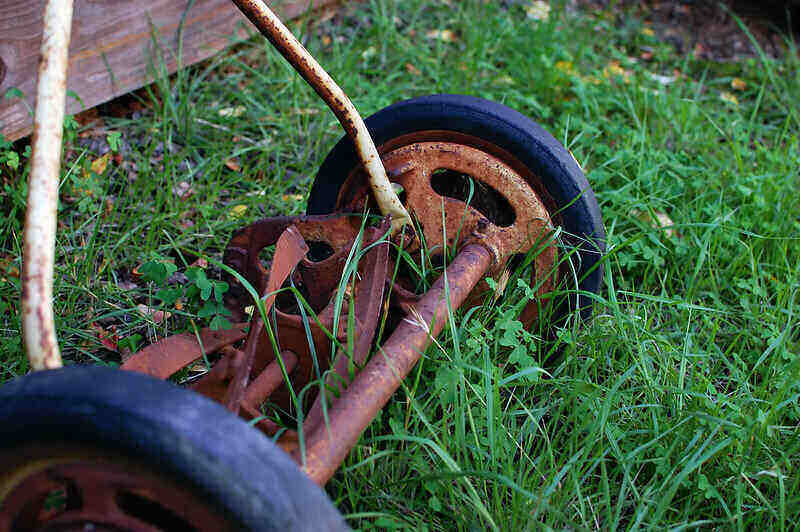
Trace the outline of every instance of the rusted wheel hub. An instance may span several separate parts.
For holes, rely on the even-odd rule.
[[[93,530],[98,531],[229,530],[234,528],[209,503],[185,486],[177,483],[167,475],[155,472],[126,458],[108,453],[89,451],[55,443],[35,445],[13,451],[14,456],[0,456],[0,463],[4,472],[0,479],[0,530],[51,531]]]
[[[507,153],[492,153],[490,149],[479,149],[461,142],[423,141],[402,145],[383,154],[383,162],[392,181],[402,187],[401,199],[422,229],[424,246],[429,256],[438,257],[445,253],[445,247],[455,252],[466,243],[477,241],[491,248],[496,258],[490,274],[497,279],[506,268],[509,259],[533,249],[535,257],[530,285],[539,287],[536,292],[540,296],[553,290],[557,276],[555,243],[549,238],[553,230],[550,213],[530,182],[532,176],[523,177],[514,167],[518,167]],[[362,212],[365,206],[373,206],[369,189],[362,171],[355,171],[346,179],[339,196],[337,210],[341,212]],[[539,302],[535,301],[528,305],[520,318],[528,326],[536,316]],[[481,282],[468,300],[467,305],[479,304],[489,287]],[[452,134],[458,141],[462,135]]]

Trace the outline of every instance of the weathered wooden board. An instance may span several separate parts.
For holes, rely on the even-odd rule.
[[[229,0],[75,0],[67,87],[81,98],[68,98],[67,113],[76,113],[152,82],[154,61],[162,57],[171,73],[177,68],[178,45],[182,38],[182,65],[186,66],[206,58],[255,31]],[[42,29],[42,16],[45,0],[0,0],[0,130],[7,139],[15,140],[31,132],[35,94]],[[283,18],[292,18],[334,0],[287,0],[269,3]],[[4,98],[10,88],[19,88],[24,98]]]

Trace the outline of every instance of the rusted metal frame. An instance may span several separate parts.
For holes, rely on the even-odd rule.
[[[244,350],[234,353],[234,359],[233,377],[227,389],[222,402],[225,407],[236,415],[238,415],[241,401],[244,396],[256,351],[258,339],[264,328],[264,321],[255,315],[251,322]]]
[[[286,228],[294,224],[308,242],[318,241],[330,244],[334,254],[318,262],[304,258],[297,267],[298,275],[311,286],[306,287],[314,294],[322,285],[334,290],[336,284],[327,278],[341,278],[341,265],[352,249],[353,241],[360,232],[353,227],[353,215],[337,215],[333,216],[306,216],[265,219],[250,225],[235,233],[225,252],[224,263],[239,275],[232,275],[232,297],[226,301],[236,315],[250,299],[244,294],[236,295],[238,285],[244,282],[257,288],[247,290],[252,298],[256,289],[263,292],[268,274],[258,259],[258,254],[264,247],[275,243]],[[261,364],[273,357],[267,353],[278,353],[278,349],[291,349],[298,358],[298,365],[292,377],[292,385],[305,389],[305,380],[309,378],[310,362],[317,368],[313,346],[321,347],[328,338],[335,338],[332,326],[333,306],[327,303],[329,296],[318,293],[320,306],[311,306],[314,313],[307,319],[275,310],[277,344],[269,335],[276,332],[271,328],[261,337],[257,357],[262,361],[253,369],[259,373],[267,368]],[[218,379],[213,382],[198,382],[195,389],[220,401],[224,395],[226,384]],[[300,410],[292,389],[279,390],[278,397],[272,396],[273,400],[285,404],[288,400]],[[323,372],[327,367],[329,356],[326,352],[320,360]],[[299,343],[298,328],[303,335],[303,342]],[[305,304],[301,302],[301,315],[306,311]]]
[[[289,350],[284,350],[279,353],[278,358],[269,364],[247,387],[244,397],[240,403],[241,410],[240,415],[251,421],[255,420],[255,426],[270,436],[275,435],[281,428],[277,423],[262,416],[259,407],[264,400],[282,384],[286,382],[286,375],[291,374],[298,364],[297,354]],[[292,438],[296,438],[296,431],[292,431]]]
[[[48,0],[44,11],[43,32],[34,124],[32,157],[24,232],[22,280],[22,325],[25,348],[32,370],[60,368],[62,364],[56,336],[52,299],[58,193],[69,46],[71,33],[73,0]]]
[[[150,345],[139,351],[121,365],[121,369],[143,373],[161,379],[165,379],[193,361],[201,357],[203,353],[210,354],[218,351],[245,338],[246,334],[244,330],[246,323],[238,323],[233,325],[231,329],[214,331],[206,328],[200,330],[198,336],[189,333],[170,336]]]
[[[372,191],[382,214],[392,216],[393,235],[405,224],[411,225],[411,218],[390,183],[376,146],[369,133],[363,120],[350,100],[338,85],[262,0],[231,0],[272,44],[328,105],[354,143],[359,157],[368,176]]]
[[[431,342],[444,328],[449,310],[458,308],[492,265],[492,253],[480,243],[466,245],[447,269],[447,275],[439,278],[416,306],[418,315],[424,323],[407,319],[403,321],[341,396],[328,408],[330,424],[319,426],[311,433],[307,435],[304,455],[302,449],[294,451],[293,456],[312,480],[321,485],[326,483],[355,444],[361,434],[395,392]],[[446,291],[450,296],[449,302],[445,296]]]
[[[258,407],[263,401],[267,399],[272,392],[284,383],[284,376],[279,363],[276,359],[268,365],[247,387],[242,403],[243,407],[246,406]],[[298,362],[297,354],[289,350],[283,350],[279,355],[287,373],[291,374]]]
[[[226,301],[227,306],[244,307],[253,298],[257,298],[264,287],[267,273],[258,258],[259,252],[265,247],[275,243],[285,229],[291,225],[296,226],[308,241],[321,240],[326,241],[336,250],[348,249],[358,232],[352,226],[349,215],[316,215],[312,216],[274,217],[260,220],[245,227],[234,233],[224,253],[223,262],[228,267],[237,272],[255,288],[251,294],[230,295]],[[233,286],[232,292],[242,292],[235,287],[241,284],[239,279],[229,274],[225,277]],[[302,273],[304,261],[300,269]]]

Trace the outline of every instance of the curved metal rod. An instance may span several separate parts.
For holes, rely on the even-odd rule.
[[[24,232],[22,280],[22,325],[25,350],[33,370],[59,368],[62,364],[56,337],[52,299],[57,207],[63,124],[65,109],[68,56],[74,0],[48,0],[44,13],[44,23],[34,122],[32,157]]]
[[[382,214],[392,216],[392,234],[396,233],[407,222],[411,228],[411,218],[390,183],[378,151],[369,133],[363,120],[350,100],[338,85],[262,0],[232,0],[236,5],[328,105],[356,146],[357,152],[367,174],[375,199]]]

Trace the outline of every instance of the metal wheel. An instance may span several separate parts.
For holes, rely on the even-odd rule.
[[[212,531],[235,530],[241,525],[209,503],[206,496],[162,472],[155,471],[140,462],[118,454],[64,442],[28,444],[24,448],[0,450],[0,495],[3,511],[0,517],[0,530],[18,531],[65,531],[80,530],[113,531],[127,530],[144,531],[168,530],[175,531]]]
[[[589,292],[598,292],[602,276],[599,260],[604,248],[605,237],[598,205],[586,178],[568,151],[539,126],[526,117],[500,104],[472,97],[452,95],[436,95],[404,101],[381,110],[365,120],[378,146],[391,180],[403,187],[402,201],[422,225],[427,246],[432,249],[445,245],[452,246],[456,238],[471,234],[482,218],[499,228],[523,225],[530,235],[546,221],[553,228],[561,228],[564,250],[573,250],[569,264],[564,260],[557,269],[556,245],[541,241],[541,249],[537,250],[531,285],[539,284],[539,297],[553,289],[560,278],[578,278],[570,287]],[[308,204],[308,214],[322,214],[330,212],[357,212],[371,201],[365,178],[347,138],[336,145],[323,163],[312,188]],[[582,294],[569,300],[570,306],[582,308],[584,317],[588,316],[592,302]],[[521,320],[528,325],[537,317],[538,305],[534,301],[522,314]],[[447,242],[443,242],[442,205],[444,214]],[[467,208],[470,186],[473,193]]]
[[[132,531],[179,530],[246,530],[285,531],[347,530],[344,521],[323,492],[272,441],[217,404],[196,393],[144,375],[97,366],[71,366],[58,370],[40,371],[0,386],[0,531],[59,530],[128,530]]]

